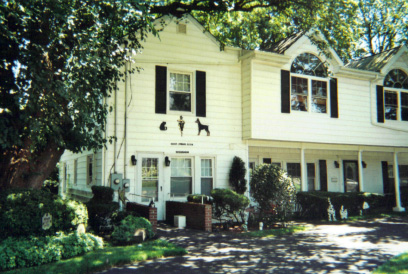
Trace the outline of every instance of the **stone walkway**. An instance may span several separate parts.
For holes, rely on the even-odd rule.
[[[174,257],[152,260],[109,270],[102,273],[173,273],[183,274],[194,273],[323,273],[369,273],[392,257],[408,250],[408,219],[395,218],[393,219],[380,219],[368,221],[362,221],[351,224],[334,224],[312,225],[309,230],[291,235],[280,237],[257,239],[240,237],[236,234],[228,233],[207,233],[195,230],[185,229],[177,229],[162,225],[157,232],[160,237],[187,249],[189,253],[181,257]]]

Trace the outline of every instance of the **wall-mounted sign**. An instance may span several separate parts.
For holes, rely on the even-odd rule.
[[[44,230],[48,230],[52,225],[52,216],[48,213],[46,213],[42,218],[42,229]]]
[[[177,154],[187,154],[190,152],[188,151],[176,151]]]
[[[338,178],[336,177],[332,177],[331,180],[331,182],[336,183],[338,182]]]
[[[172,146],[193,146],[193,144],[191,143],[171,143]]]

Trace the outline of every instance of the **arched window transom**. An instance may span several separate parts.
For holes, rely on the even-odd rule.
[[[296,57],[292,64],[291,69],[291,110],[318,113],[328,113],[328,79],[323,79],[328,77],[328,70],[325,64],[315,55],[308,53],[304,53]]]
[[[408,121],[408,75],[403,71],[399,69],[392,69],[387,75],[384,80],[384,112],[385,120],[393,120]]]

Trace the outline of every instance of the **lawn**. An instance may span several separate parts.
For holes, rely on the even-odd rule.
[[[306,226],[291,226],[289,227],[263,230],[259,231],[255,231],[247,232],[241,234],[242,236],[251,237],[261,238],[266,237],[272,237],[284,235],[292,234],[299,231],[303,231],[306,230]]]
[[[36,267],[20,269],[4,272],[4,274],[10,274],[14,273],[25,274],[36,273],[40,274],[47,273],[61,273],[65,274],[72,273],[90,273],[129,263],[162,257],[173,256],[178,256],[187,254],[187,250],[162,240],[155,240],[153,241],[149,241],[142,244],[128,246],[106,247],[102,249],[85,254],[85,255],[57,262]]]
[[[382,273],[393,274],[397,274],[408,273],[408,252],[399,255],[393,258],[375,270],[373,273],[378,274]]]

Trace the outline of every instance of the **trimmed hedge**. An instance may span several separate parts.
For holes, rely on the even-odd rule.
[[[135,217],[130,215],[123,219],[120,223],[120,225],[114,227],[114,230],[111,236],[112,240],[115,244],[124,244],[131,243],[135,240],[134,234],[137,229],[145,229],[146,234],[146,238],[152,238],[154,235],[153,229],[151,224],[146,218],[140,217]]]
[[[364,202],[367,202],[370,208],[370,211],[380,208],[385,208],[387,204],[387,200],[385,196],[380,194],[353,192],[342,193],[338,192],[324,192],[315,191],[311,192],[297,192],[297,202],[299,206],[299,214],[301,218],[308,219],[327,219],[328,215],[327,210],[329,206],[328,199],[329,198],[336,212],[336,218],[339,219],[340,215],[339,213],[342,205],[348,212],[348,216],[356,216],[360,214]]]
[[[47,191],[30,189],[22,189],[18,190],[8,190],[0,194],[0,238],[27,236],[38,236],[55,235],[57,231],[69,232],[74,231],[80,223],[87,225],[88,215],[85,205],[79,202],[72,200],[64,200],[60,197]],[[52,217],[52,226],[47,230],[42,230],[42,217],[48,212]]]
[[[213,217],[220,220],[220,221],[224,218],[229,218],[232,216],[234,217],[236,222],[243,222],[243,212],[250,202],[248,198],[242,194],[239,194],[234,191],[230,189],[214,189],[210,192],[213,199]]]
[[[20,238],[10,237],[0,243],[0,269],[1,271],[19,268],[31,267],[77,256],[96,249],[103,248],[103,240],[100,238],[91,234],[80,234],[76,233],[65,234],[61,232],[55,236],[35,237]]]
[[[112,188],[103,186],[92,186],[91,189],[92,189],[93,197],[90,201],[94,202],[105,203],[109,203],[113,201],[114,191]]]

